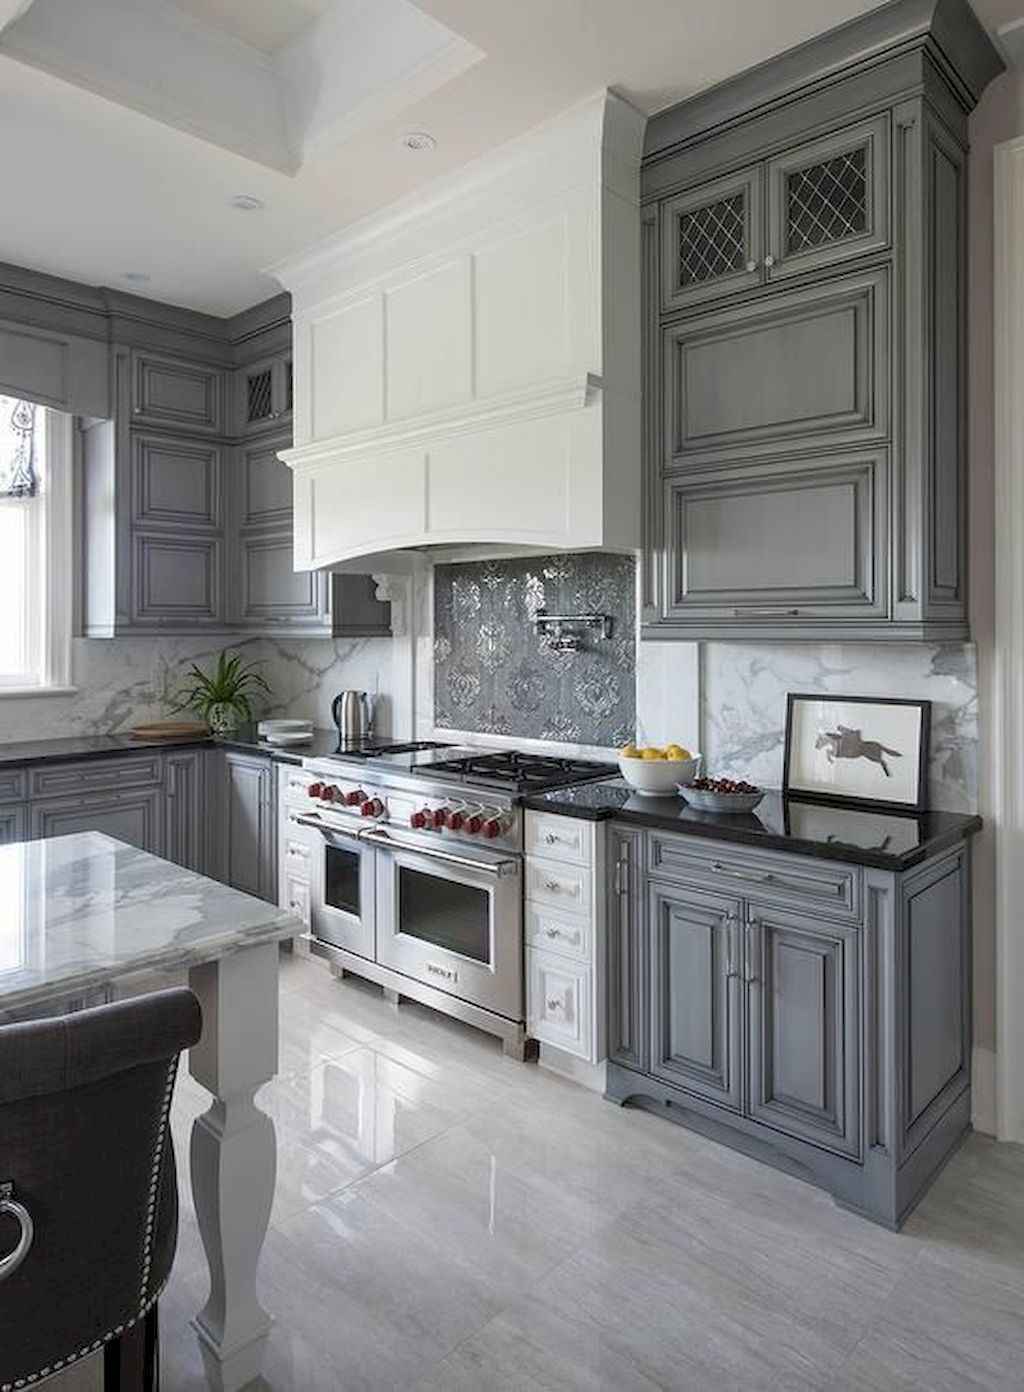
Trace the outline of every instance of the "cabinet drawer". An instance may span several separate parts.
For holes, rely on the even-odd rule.
[[[22,801],[26,795],[27,776],[25,770],[21,769],[0,770],[0,802]]]
[[[767,851],[738,851],[735,847],[700,844],[693,838],[654,831],[648,835],[649,873],[657,879],[725,891],[735,896],[754,897],[805,911],[811,908],[840,918],[861,919],[861,874],[857,867]]]
[[[594,858],[594,824],[569,817],[544,814],[528,811],[526,815],[526,854],[588,866],[592,865]]]
[[[592,1013],[590,978],[590,968],[575,964],[565,958],[535,949],[527,949],[527,1032],[534,1038],[586,1059],[591,1059]]]
[[[591,883],[591,873],[589,869],[532,857],[527,859],[526,880],[526,898],[537,904],[565,909],[576,913],[589,914],[592,902]]]
[[[302,769],[280,765],[279,788],[282,803],[289,807],[303,809],[309,805],[308,788],[315,776]]]
[[[33,799],[94,790],[99,791],[156,784],[162,780],[161,755],[131,756],[108,760],[85,760],[75,763],[44,765],[31,770],[30,795]]]
[[[308,929],[310,925],[310,892],[308,882],[289,874],[282,882],[282,891],[280,907],[298,915]]]
[[[540,949],[571,957],[582,962],[591,962],[593,949],[592,940],[593,935],[591,919],[584,915],[553,911],[537,904],[526,903],[526,939],[528,947]]]
[[[281,853],[282,873],[290,877],[297,876],[308,882],[310,876],[313,852],[311,844],[306,839],[290,834],[290,830],[282,834]]]

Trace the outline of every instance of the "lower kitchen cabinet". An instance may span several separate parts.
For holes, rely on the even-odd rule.
[[[150,788],[114,789],[61,798],[45,799],[31,803],[30,839],[50,838],[90,831],[98,831],[149,852],[161,855],[163,848],[163,791],[158,785]]]
[[[899,1226],[971,1124],[969,845],[961,839],[906,870],[886,871],[850,863],[746,847],[622,823],[608,826],[607,937],[608,1055],[606,1095],[615,1102],[642,1105],[828,1188],[841,1203],[891,1227]],[[543,981],[557,1008],[564,983]],[[842,888],[825,902],[828,884]]]
[[[210,751],[212,775],[212,805],[215,810],[212,864],[214,876],[232,887],[260,898],[276,901],[276,843],[274,769],[269,757],[226,750]]]
[[[746,925],[750,1056],[748,1099],[750,1115],[766,1125],[854,1157],[860,1153],[860,999],[859,928],[823,923],[751,904]]]
[[[164,759],[165,812],[165,833],[164,854],[167,859],[199,873],[204,873],[208,860],[205,774],[206,770],[206,751],[202,749],[169,750]]]
[[[739,1112],[743,1097],[743,998],[739,967],[740,902],[734,900],[653,883],[649,898],[651,1039],[650,1070],[652,1074]]]

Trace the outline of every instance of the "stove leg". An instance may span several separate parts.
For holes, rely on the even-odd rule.
[[[398,990],[388,987],[383,987],[382,990],[384,1001],[397,1011],[401,1002],[402,998]]]
[[[333,962],[329,962],[329,967],[332,977],[337,980],[344,980],[348,974],[345,968]]]

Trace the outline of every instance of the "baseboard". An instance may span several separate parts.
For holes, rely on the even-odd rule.
[[[552,1071],[593,1091],[603,1094],[606,1089],[606,1061],[593,1065],[551,1045],[540,1043],[538,1065]]]
[[[997,1135],[996,1078],[996,1056],[994,1051],[974,1046],[972,1062],[972,1123],[974,1130],[992,1136]]]

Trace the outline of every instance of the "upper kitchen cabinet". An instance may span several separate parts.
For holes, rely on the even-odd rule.
[[[639,168],[643,121],[633,107],[604,93],[492,154],[404,208],[389,210],[274,270],[293,299],[295,384],[294,447],[283,454],[295,475],[295,551],[298,565],[313,569],[403,550],[485,543],[509,547],[634,550],[639,546],[641,497],[635,448],[640,428],[639,322],[635,292],[639,274]]]
[[[642,178],[641,249],[644,511],[643,619],[645,636],[669,638],[955,640],[967,637],[965,398],[967,116],[1002,64],[965,0],[899,0],[654,118],[648,125]]]
[[[147,351],[133,351],[131,355],[131,416],[133,424],[207,435],[225,435],[228,431],[226,412],[226,375],[222,367],[202,362],[189,361]]]
[[[234,433],[245,436],[279,430],[291,422],[293,398],[293,384],[291,350],[286,352],[236,369],[233,375],[233,405]]]

